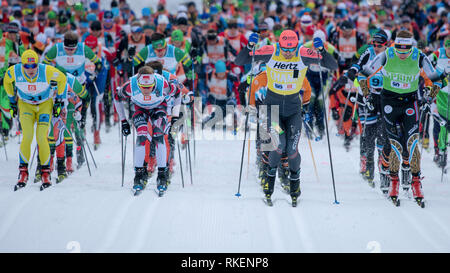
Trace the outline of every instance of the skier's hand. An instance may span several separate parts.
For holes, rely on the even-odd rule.
[[[99,74],[103,67],[102,62],[100,61],[96,63],[95,66],[95,73],[98,74]]]
[[[15,118],[17,116],[18,110],[17,106],[17,102],[10,102],[10,109],[11,107],[10,112],[12,117]]]
[[[188,94],[190,93],[183,95],[182,98],[182,103],[186,105],[186,104],[190,104],[194,99],[195,98],[191,95],[193,94]]]
[[[333,120],[337,121],[338,119],[339,121],[339,113],[337,108],[333,108],[331,109],[332,113],[332,116]]]
[[[365,102],[366,107],[371,111],[375,110],[374,109],[373,102],[373,98],[370,93],[367,97],[363,97]]]
[[[130,135],[131,131],[130,126],[127,120],[126,119],[121,121],[122,128],[122,132],[123,136],[126,136]]]
[[[318,37],[317,37],[313,39],[313,43],[315,48],[319,50],[319,52],[323,52],[324,48],[324,45],[322,39],[321,39]]]
[[[431,88],[429,95],[432,99],[436,98],[437,95],[439,91],[442,87],[442,84],[440,82],[436,82],[436,84],[435,82]]]
[[[303,108],[302,109],[302,117],[305,122],[309,123],[311,120],[311,114],[308,112]]]
[[[79,111],[75,111],[73,114],[73,118],[77,121],[80,121],[82,118],[82,116],[80,112]]]
[[[249,37],[247,47],[248,49],[252,50],[256,43],[258,42],[259,36],[257,33],[252,33]]]
[[[53,116],[55,117],[59,117],[60,114],[63,107],[64,107],[64,103],[62,99],[56,98],[53,106]]]
[[[132,59],[136,53],[136,48],[137,47],[133,46],[129,48],[128,51],[128,55],[130,59]]]

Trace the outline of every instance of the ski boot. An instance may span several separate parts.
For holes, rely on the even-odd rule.
[[[62,182],[68,176],[66,171],[65,160],[64,158],[57,158],[57,171],[58,177],[56,178],[56,182],[57,184]]]
[[[105,125],[106,133],[109,133],[111,129],[111,123],[109,117],[105,119]]]
[[[161,197],[162,197],[167,189],[168,184],[167,181],[167,176],[168,168],[166,167],[158,167],[157,186],[158,192],[158,196]]]
[[[264,202],[269,206],[273,206],[273,203],[271,199],[271,195],[273,194],[275,181],[276,176],[277,168],[271,168],[267,170],[265,176],[265,181],[263,189],[265,194],[265,197]]]
[[[401,170],[402,174],[402,185],[403,191],[407,192],[409,190],[411,183],[411,170],[409,164],[402,164]]]
[[[395,206],[400,206],[400,200],[398,199],[399,191],[399,183],[400,185],[398,174],[390,174],[391,186],[390,184],[389,195],[390,200],[394,203]]]
[[[18,181],[14,188],[14,191],[18,191],[17,190],[22,188],[25,187],[28,180],[28,164],[20,164],[19,167],[19,172]]]
[[[389,172],[388,168],[381,165],[380,172],[380,190],[381,190],[383,194],[387,194],[389,190],[390,185],[390,181]]]
[[[77,169],[80,169],[84,163],[85,161],[85,159],[83,151],[81,147],[82,146],[77,146],[76,150],[77,158]]]
[[[39,160],[38,161],[38,162],[35,173],[35,177],[33,182],[36,183],[40,182],[41,180],[41,166]]]
[[[99,130],[95,130],[94,133],[94,151],[96,151],[99,147],[101,143],[100,136],[100,132]]]
[[[443,150],[439,150],[438,158],[437,163],[439,168],[445,168],[447,163],[447,155],[446,150],[442,151]]]
[[[42,191],[47,188],[51,186],[50,168],[49,166],[43,166],[41,167],[42,179],[42,184],[40,188],[41,192]]]
[[[344,147],[348,153],[350,150],[350,149],[352,137],[350,136],[345,135],[344,140]]]
[[[300,180],[299,178],[300,170],[296,171],[298,172],[292,172],[291,170],[290,181],[290,194],[292,201],[292,207],[296,207],[297,206],[298,198],[301,194],[300,185]]]
[[[145,187],[147,183],[148,176],[145,168],[143,167],[135,167],[135,174],[133,190],[135,196],[139,195],[141,192]]]
[[[73,157],[69,156],[67,157],[66,158],[66,170],[68,175],[73,173],[74,171],[72,164],[72,158]]]
[[[366,175],[367,169],[367,157],[364,155],[363,154],[360,158],[360,173],[365,180],[367,179]]]
[[[369,186],[373,188],[375,187],[374,178],[374,162],[372,161],[368,161],[366,167],[366,171],[363,176],[365,180],[367,180]]]
[[[422,189],[422,187],[420,175],[413,175],[412,178],[412,182],[411,186],[413,194],[413,196],[415,200],[420,207],[424,208],[425,206],[424,199],[423,201],[424,196],[421,189]]]

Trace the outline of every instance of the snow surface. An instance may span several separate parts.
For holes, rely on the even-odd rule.
[[[320,180],[316,178],[306,138],[302,137],[299,149],[302,156],[301,188],[302,192],[298,208],[290,207],[290,197],[282,191],[277,180],[274,196],[274,207],[267,207],[262,201],[263,194],[256,177],[254,144],[252,143],[249,169],[245,158],[240,199],[236,197],[242,146],[242,140],[196,140],[196,158],[193,174],[194,180],[192,186],[184,164],[185,188],[182,188],[179,170],[174,174],[166,196],[160,198],[155,194],[156,176],[152,177],[146,190],[138,198],[131,195],[133,177],[132,140],[128,137],[125,187],[121,188],[121,160],[120,141],[117,125],[107,135],[102,127],[102,145],[94,154],[98,166],[90,178],[86,165],[61,183],[40,192],[39,185],[29,181],[28,186],[17,192],[12,191],[18,175],[18,140],[13,138],[8,145],[9,161],[5,161],[4,150],[0,154],[0,252],[251,252],[450,252],[450,185],[448,177],[441,184],[440,171],[432,162],[432,152],[426,152],[423,160],[424,188],[427,205],[424,210],[405,196],[401,196],[401,207],[395,207],[382,194],[378,188],[372,189],[359,177],[359,140],[354,140],[350,152],[345,152],[342,138],[335,137],[336,125],[332,125],[331,139],[335,171],[338,206],[334,201],[326,140],[312,143]],[[30,181],[34,178],[35,162],[30,174]],[[88,131],[88,141],[93,143],[93,135]],[[182,160],[185,161],[185,154],[182,150]]]

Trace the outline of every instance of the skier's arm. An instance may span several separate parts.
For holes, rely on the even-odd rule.
[[[427,76],[433,83],[434,84],[440,85],[441,88],[443,83],[439,82],[445,78],[445,71],[441,71],[441,69],[437,67],[435,68],[437,69],[434,68],[431,62],[425,54],[421,53],[419,59],[419,67],[423,69],[423,70]]]
[[[319,59],[320,61],[320,65],[331,70],[335,70],[339,67],[335,59],[326,51],[325,50],[320,53],[320,55],[312,49],[308,48],[302,46],[299,50],[300,50],[300,55],[303,62],[306,66],[319,63]]]
[[[114,104],[118,113],[119,117],[121,121],[126,120],[126,116],[124,107],[122,101],[126,99],[127,98],[131,97],[131,87],[130,80],[123,85],[123,86],[118,88],[117,91],[114,96]]]
[[[14,70],[14,66],[11,66],[6,72],[4,76],[3,82],[3,86],[8,96],[10,102],[16,103],[16,95],[14,91],[15,74]]]
[[[86,58],[88,59],[97,66],[100,65],[101,65],[101,60],[92,50],[92,49],[85,45],[84,46],[84,50]]]
[[[79,97],[83,99],[85,99],[87,96],[88,95],[87,90],[86,90],[84,85],[80,84],[80,83],[75,77],[74,82],[72,89],[75,94]]]
[[[56,45],[54,45],[48,50],[45,56],[43,61],[41,61],[45,64],[49,64],[48,65],[52,63],[52,62],[56,57],[57,53],[57,49]]]
[[[274,51],[274,46],[272,45],[266,45],[255,51],[254,61],[256,62],[260,61],[265,63],[269,61],[271,58]],[[236,58],[235,63],[236,65],[241,66],[242,66],[246,64],[250,64],[252,61],[252,51],[247,47],[243,47]]]
[[[353,82],[356,77],[356,76],[360,71],[370,60],[370,52],[369,50],[365,50],[361,55],[357,62],[353,64],[347,73],[347,77]]]
[[[133,65],[136,66],[141,65],[139,64],[144,63],[148,56],[148,46],[144,46],[146,47],[142,48],[140,52],[135,56],[134,55],[133,61]]]
[[[192,66],[192,61],[189,57],[189,55],[182,50],[178,48],[175,48],[175,57],[177,62],[182,64],[183,68],[185,72],[187,80],[188,79],[193,79],[195,75],[192,74],[192,69],[191,64]]]
[[[377,72],[379,69],[380,68],[386,64],[387,57],[385,52],[381,52],[383,53],[378,54],[370,63],[361,70],[360,69],[361,75],[359,75],[363,78],[366,78],[371,75]]]

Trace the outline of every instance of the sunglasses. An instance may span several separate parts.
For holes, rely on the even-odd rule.
[[[152,85],[147,86],[141,85],[139,85],[140,88],[145,89],[150,89],[154,87],[156,85],[154,84]]]
[[[64,46],[64,49],[67,51],[72,51],[76,50],[76,47],[68,47]]]
[[[396,50],[395,48],[396,53],[401,54],[409,54],[412,50],[413,49],[409,49],[405,51],[404,50],[400,50],[396,48]]]
[[[281,48],[282,51],[287,52],[293,52],[298,48],[295,47],[293,48]]]
[[[22,66],[26,69],[32,69],[37,68],[38,65],[34,63],[35,64],[25,64]]]
[[[237,24],[229,24],[229,26],[228,24],[229,28],[237,28],[238,27]]]

